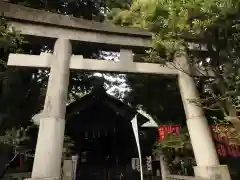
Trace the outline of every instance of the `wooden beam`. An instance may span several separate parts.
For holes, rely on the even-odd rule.
[[[42,37],[53,38],[63,38],[77,41],[93,43],[98,44],[110,45],[114,47],[116,46],[118,47],[135,48],[133,49],[139,48],[143,49],[142,48],[146,49],[151,47],[151,38],[140,37],[134,36],[126,36],[115,34],[111,34],[81,30],[72,29],[59,27],[57,26],[47,26],[43,24],[35,24],[23,22],[9,21],[8,22],[9,27],[10,31],[13,28],[21,32],[22,35],[29,35]]]
[[[140,63],[132,62],[130,57],[131,56],[125,56],[126,58],[130,58],[125,61],[122,56],[122,61],[111,61],[107,60],[89,59],[85,59],[80,55],[72,55],[70,62],[70,68],[72,69],[90,71],[114,72],[123,73],[135,73],[154,74],[177,75],[181,68],[177,69],[175,67],[172,63],[162,66],[160,64],[150,63]],[[46,53],[41,53],[41,55],[36,55],[14,54],[9,54],[8,66],[21,66],[30,67],[43,68],[45,67],[50,68],[52,59],[52,54]],[[214,72],[209,69],[207,70],[201,69],[197,68],[193,68],[193,75],[197,77],[213,77],[215,76]],[[128,51],[127,55],[130,53]]]
[[[152,34],[142,29],[121,27],[109,24],[101,23],[92,21],[88,21],[73,17],[30,8],[18,5],[0,2],[0,13],[4,13],[4,17],[8,18],[9,29],[13,28],[19,31],[24,35],[28,35],[44,37],[53,38],[62,38],[79,41],[119,47],[133,48],[140,48],[145,49],[151,47]]]
[[[17,54],[12,54],[12,52],[9,56],[7,65],[10,66],[15,66],[32,67],[41,68],[46,67],[50,67],[51,65],[51,59],[50,61],[51,55],[44,55],[38,56],[40,55],[35,55]]]
[[[175,75],[179,74],[177,73],[179,72],[175,69],[173,69],[166,67],[162,67],[161,65],[152,63],[126,63],[126,64],[119,62],[121,61],[116,62],[112,61],[100,60],[88,59],[84,59],[83,61],[82,59],[82,64],[75,68],[76,69],[88,70],[97,71],[107,71],[112,72],[131,73],[136,73],[155,74]]]
[[[158,64],[148,63],[136,63],[134,62],[130,63],[126,63],[126,64],[119,61],[118,62],[105,60],[88,59],[84,59],[83,56],[77,56],[73,55],[70,61],[70,67],[71,69],[75,69],[89,71],[98,71],[109,72],[130,73],[135,73],[156,74],[177,75],[178,71],[174,68],[172,68],[164,67]],[[9,56],[8,65],[11,66],[17,66],[34,67],[38,68],[49,67],[51,66],[51,61],[52,55],[41,54],[41,56],[34,55],[14,54],[10,54]]]
[[[84,20],[80,18],[76,18],[72,16],[65,15],[57,13],[47,12],[49,11],[43,10],[35,9],[20,5],[8,3],[0,1],[0,12],[5,14],[4,15],[4,16],[15,20],[28,22],[34,24],[38,23],[52,26],[56,26],[68,28],[73,29],[81,29],[86,31],[90,31],[99,32],[119,34],[129,36],[140,36],[144,37],[151,38],[152,34],[149,32],[145,30],[140,28],[126,27],[117,26],[111,23],[104,23],[93,21],[88,20]]]

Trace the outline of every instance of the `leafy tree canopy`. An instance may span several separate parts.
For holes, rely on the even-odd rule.
[[[129,10],[124,10],[114,9],[108,14],[108,18],[117,24],[125,26],[131,26],[144,28],[153,32],[153,39],[152,48],[149,52],[149,56],[148,61],[164,63],[168,61],[172,61],[175,54],[180,52],[184,49],[187,53],[191,63],[197,65],[197,70],[206,70],[206,67],[211,67],[215,75],[214,79],[200,81],[204,85],[202,99],[194,100],[199,102],[212,111],[221,111],[227,119],[234,123],[237,128],[236,119],[239,125],[238,117],[239,105],[239,80],[240,75],[239,69],[240,65],[239,60],[239,22],[240,2],[237,0],[192,0],[188,1],[182,0],[153,0],[149,1],[141,0],[135,0]]]

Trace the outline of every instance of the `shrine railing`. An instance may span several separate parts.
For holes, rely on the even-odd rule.
[[[205,179],[200,177],[188,176],[174,175],[168,175],[166,178],[166,180],[207,180]]]
[[[27,172],[25,173],[14,173],[3,175],[5,176],[1,179],[6,180],[22,180],[28,178],[32,177],[31,176],[31,172]]]

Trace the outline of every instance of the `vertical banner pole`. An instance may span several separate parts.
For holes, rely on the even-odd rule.
[[[135,115],[135,117],[131,120],[133,121],[131,121],[134,134],[137,146],[139,158],[140,163],[139,161],[140,167],[140,174],[141,180],[143,180],[143,172],[142,163],[141,152],[139,138],[138,130],[137,119],[137,115]]]

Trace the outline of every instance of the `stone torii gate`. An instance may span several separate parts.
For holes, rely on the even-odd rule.
[[[24,35],[29,35],[43,37],[53,38],[57,39],[54,48],[54,54],[41,54],[40,56],[19,54],[10,54],[8,62],[9,66],[23,66],[39,68],[42,67],[50,67],[51,69],[44,108],[45,117],[40,120],[40,124],[32,174],[31,178],[41,180],[48,179],[52,180],[54,179],[59,180],[61,177],[61,162],[65,123],[65,116],[68,85],[69,83],[69,69],[75,69],[93,71],[105,71],[128,73],[168,74],[178,76],[178,81],[187,120],[187,125],[189,132],[197,165],[194,169],[196,176],[205,178],[209,180],[230,180],[228,169],[226,165],[220,165],[207,121],[202,108],[188,101],[199,97],[196,85],[193,79],[190,75],[201,76],[195,72],[193,75],[186,56],[176,57],[176,61],[185,72],[180,71],[170,65],[162,68],[159,64],[145,63],[137,63],[133,62],[133,52],[137,49],[149,48],[151,43],[151,34],[140,29],[117,27],[112,25],[82,20],[75,18],[7,3],[0,2],[0,11],[8,20],[9,26],[18,30]],[[72,49],[70,40],[89,42],[116,48],[120,48],[120,61],[116,62],[101,60],[85,59],[81,56],[76,56],[72,55]]]

